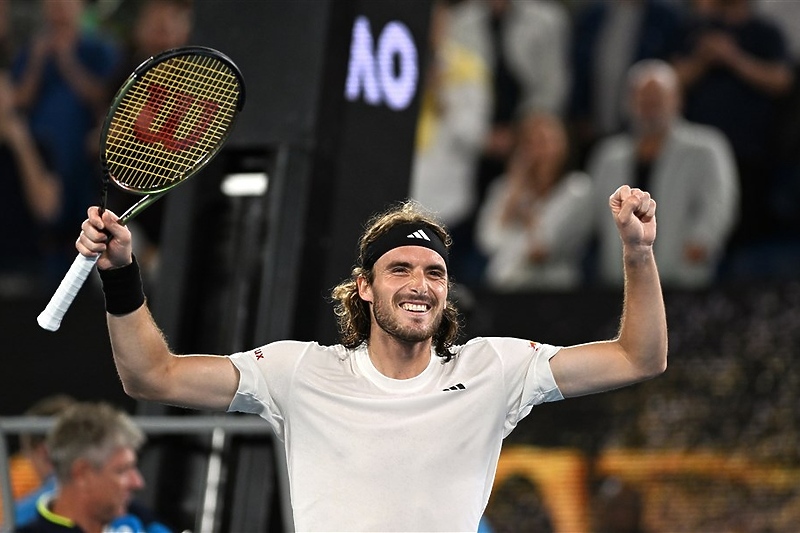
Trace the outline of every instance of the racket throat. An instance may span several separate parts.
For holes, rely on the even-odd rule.
[[[107,169],[104,168],[104,177],[101,184],[101,193],[100,197],[99,214],[101,218],[106,209],[108,196],[108,189],[109,179],[107,176]]]

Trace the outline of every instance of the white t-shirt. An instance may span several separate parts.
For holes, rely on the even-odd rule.
[[[238,391],[228,410],[259,414],[270,423],[277,436],[285,442],[295,526],[298,531],[476,531],[490,494],[503,439],[536,404],[563,399],[555,383],[548,361],[560,348],[514,338],[478,338],[456,348],[457,356],[447,364],[435,355],[423,373],[405,381],[388,378],[375,369],[364,346],[355,350],[296,341],[281,341],[230,356],[241,374]]]

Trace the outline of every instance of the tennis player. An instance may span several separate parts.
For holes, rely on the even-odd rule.
[[[456,309],[449,300],[448,253],[450,238],[445,228],[411,201],[374,218],[360,239],[358,259],[350,277],[332,290],[341,331],[341,344],[326,347],[313,342],[281,341],[227,356],[173,354],[147,308],[128,230],[108,211],[101,216],[91,207],[76,246],[86,257],[101,254],[97,263],[103,281],[109,330],[115,362],[126,392],[132,397],[188,407],[256,413],[266,420],[285,445],[295,526],[299,531],[476,531],[490,494],[503,439],[536,404],[613,389],[651,378],[665,371],[667,360],[667,331],[664,305],[653,249],[656,233],[655,202],[647,192],[622,186],[610,198],[610,209],[622,238],[625,273],[624,305],[619,332],[615,339],[567,347],[513,338],[475,338],[462,345],[453,345],[458,329]]]

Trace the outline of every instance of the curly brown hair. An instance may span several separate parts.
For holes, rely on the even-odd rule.
[[[349,278],[343,281],[331,290],[331,296],[335,303],[334,310],[338,322],[341,344],[351,350],[368,341],[371,327],[370,305],[359,296],[356,280],[362,275],[370,284],[374,279],[373,267],[364,267],[365,253],[369,245],[392,228],[402,224],[422,224],[432,230],[449,250],[452,240],[445,226],[417,203],[411,200],[407,200],[383,212],[375,215],[367,222],[366,229],[359,240],[358,247],[358,258]],[[432,337],[436,354],[448,362],[453,356],[451,348],[460,330],[458,310],[448,296],[440,325]],[[448,289],[452,285],[448,279]]]

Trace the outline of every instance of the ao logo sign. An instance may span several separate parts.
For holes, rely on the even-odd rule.
[[[369,21],[366,17],[361,16],[356,19],[353,29],[345,95],[348,101],[357,101],[362,95],[365,102],[376,107],[385,103],[391,110],[400,111],[406,109],[416,93],[419,78],[418,55],[411,33],[406,25],[398,21],[390,21],[382,30],[375,45]]]

